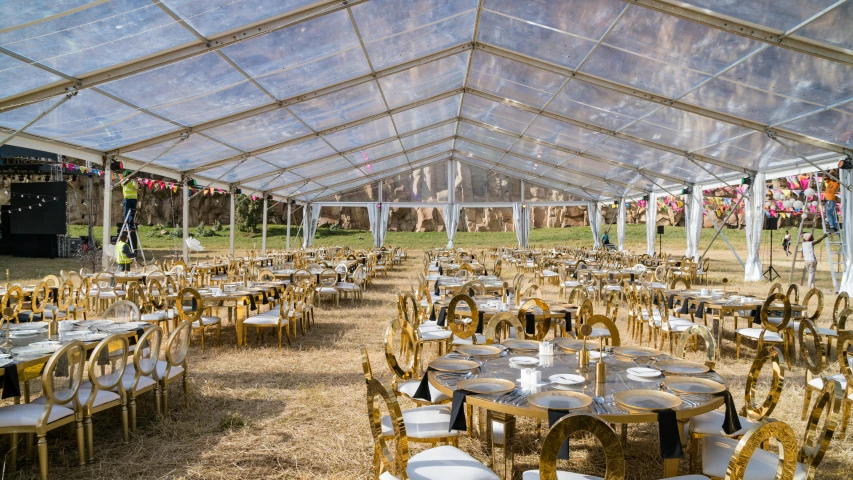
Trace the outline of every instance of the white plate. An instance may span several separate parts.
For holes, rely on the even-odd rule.
[[[39,330],[20,330],[16,331],[10,332],[10,338],[18,338],[25,337],[34,336],[39,334]]]
[[[13,362],[11,358],[6,358],[4,359],[0,359],[0,367],[3,367]]]
[[[30,344],[30,346],[35,347],[56,348],[60,346],[60,342],[56,341],[51,341],[47,340],[47,341],[34,342]]]
[[[518,357],[514,357],[509,360],[510,364],[518,366],[531,366],[539,364],[539,360],[534,357],[520,356]]]
[[[656,383],[660,381],[654,378],[649,378],[639,377],[631,374],[627,374],[626,377],[629,379],[633,381],[640,382],[651,382]]]
[[[117,323],[111,326],[111,329],[118,330],[132,330],[140,328],[145,324],[138,322],[124,322],[122,323]]]
[[[12,348],[12,352],[20,356],[36,356],[49,355],[53,353],[56,349],[55,348],[41,347],[36,347],[27,346],[23,347]]]
[[[76,325],[87,327],[101,327],[111,325],[114,323],[112,320],[89,320],[85,321],[78,321]]]
[[[12,324],[10,326],[11,331],[21,330],[35,330],[37,331],[44,328],[48,328],[48,322],[22,322],[24,323]]]
[[[556,374],[550,376],[549,380],[554,383],[564,385],[572,385],[582,383],[586,380],[583,376],[571,374]]]
[[[91,333],[93,334],[89,334],[82,336],[81,336],[76,339],[85,342],[89,342],[98,341],[102,340],[108,336],[107,334],[97,333]]]
[[[591,351],[589,352],[590,358],[599,358],[602,356],[600,351]],[[611,356],[611,354],[605,351],[603,356],[608,357],[606,356]]]
[[[641,367],[634,367],[626,369],[628,373],[634,376],[644,378],[653,378],[661,376],[662,374],[659,370],[651,368]]]

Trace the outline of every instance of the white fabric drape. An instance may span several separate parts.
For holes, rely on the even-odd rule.
[[[625,198],[621,198],[618,205],[617,222],[617,243],[618,251],[623,251],[624,249],[625,232],[626,224],[626,207]]]
[[[460,206],[456,204],[446,204],[443,208],[445,226],[448,239],[448,243],[446,248],[454,248],[454,239],[458,226]]]
[[[525,248],[525,233],[524,210],[521,203],[512,203],[513,215],[513,222],[519,248]]]
[[[378,240],[378,231],[377,212],[376,203],[370,203],[367,207],[370,230],[374,240],[374,246],[377,246]]]
[[[375,238],[377,248],[384,246],[384,244],[387,232],[390,214],[390,207],[386,204],[381,206],[383,207],[379,210],[379,221],[378,234]]]
[[[591,231],[593,238],[593,248],[597,249],[601,247],[601,210],[598,202],[588,202],[587,205]]]
[[[646,230],[647,248],[646,255],[655,255],[655,242],[657,215],[657,195],[654,193],[650,193],[646,209]]]
[[[303,248],[311,247],[313,244],[313,240],[315,236],[320,214],[321,206],[317,205],[308,204],[304,206],[303,219]]]
[[[699,260],[699,243],[704,217],[703,193],[701,187],[697,185],[692,188],[692,193],[685,196],[685,225],[687,245],[685,256],[692,258],[695,262]]]
[[[744,281],[755,282],[763,280],[763,268],[760,258],[760,248],[762,232],[765,220],[765,212],[764,208],[766,188],[766,175],[762,173],[757,173],[754,178],[745,199],[745,229],[747,248],[747,255],[745,265]]]
[[[849,189],[853,183],[853,171],[849,170],[839,170],[841,183],[840,194],[841,207],[842,247],[846,258],[844,270],[839,287],[839,292],[846,292],[850,295],[853,295],[853,261],[851,245],[851,241],[853,241],[853,194]]]

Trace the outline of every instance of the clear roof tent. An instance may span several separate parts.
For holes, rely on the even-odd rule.
[[[303,201],[349,197],[349,192],[452,159],[496,175],[560,193],[567,201],[608,200],[695,185],[727,183],[757,172],[775,172],[806,165],[825,167],[853,150],[853,47],[851,2],[784,1],[761,5],[703,0],[608,0],[602,1],[424,0],[401,7],[399,0],[241,0],[166,0],[34,1],[0,8],[0,142],[39,140],[74,157],[75,151],[121,158],[132,168],[141,167],[223,188],[233,186]]]

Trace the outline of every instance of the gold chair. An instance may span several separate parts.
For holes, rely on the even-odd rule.
[[[486,290],[485,286],[483,282],[479,280],[470,280],[465,283],[459,287],[458,292],[464,294],[471,296],[480,296],[486,294]]]
[[[122,386],[127,394],[130,426],[131,431],[136,431],[137,421],[137,410],[136,399],[141,395],[150,391],[154,392],[156,411],[160,413],[160,397],[157,392],[157,383],[154,376],[162,344],[163,330],[156,326],[146,330],[144,334],[139,338],[133,353],[132,363],[126,367],[122,380]]]
[[[708,327],[703,325],[693,325],[681,332],[676,349],[676,357],[684,358],[686,353],[686,347],[689,340],[694,339],[694,348],[698,344],[693,337],[701,337],[704,341],[706,352],[706,356],[705,365],[714,370],[716,363],[716,341],[712,333]]]
[[[500,312],[493,315],[488,321],[484,327],[485,344],[489,345],[501,341],[501,333],[506,338],[511,337],[513,332],[516,338],[523,339],[527,338],[525,327],[518,317],[510,312]]]
[[[489,480],[499,480],[498,476],[471,456],[455,447],[455,437],[450,440],[452,444],[434,447],[421,452],[409,458],[408,442],[413,434],[406,429],[407,420],[400,407],[394,392],[375,378],[367,383],[367,411],[374,443],[374,478],[385,480],[405,480],[417,473],[413,478],[421,480],[446,480],[451,478]],[[383,402],[389,414],[383,417],[380,407]],[[449,426],[449,412],[446,419]],[[392,440],[394,447],[388,445]],[[437,443],[442,440],[437,440],[431,443]],[[447,433],[446,425],[443,433]]]
[[[140,297],[144,298],[145,302],[143,312],[141,316],[141,321],[153,323],[162,328],[164,332],[168,333],[171,321],[168,310],[165,307],[165,302],[163,299],[164,290],[160,281],[156,279],[147,279],[147,292],[140,293]],[[172,315],[174,318],[174,309]]]
[[[446,312],[446,324],[453,334],[449,341],[454,345],[471,344],[481,344],[485,342],[485,338],[483,334],[476,332],[478,326],[479,314],[476,303],[470,296],[463,294],[456,294],[449,302]],[[461,302],[465,303],[469,308],[470,318],[461,318],[457,316],[456,307]]]
[[[541,321],[535,318],[536,314],[534,314],[535,329],[534,334],[529,337],[538,341],[543,340],[550,330],[551,326],[551,313],[549,307],[545,302],[538,298],[531,298],[520,305],[517,315],[518,321],[526,326],[526,316],[529,310],[538,307],[541,311]]]
[[[278,309],[271,309],[265,312],[246,318],[243,322],[243,345],[248,347],[248,330],[249,326],[255,327],[256,336],[260,339],[260,331],[264,328],[276,328],[278,336],[278,347],[280,352],[282,349],[282,332],[286,329],[285,337],[289,347],[291,344],[291,334],[295,338],[295,324],[296,316],[294,308],[294,289],[292,285],[289,285],[281,297]]]
[[[593,327],[592,332],[587,338],[594,339],[602,338],[608,344],[614,346],[621,346],[621,341],[619,331],[614,321],[609,316],[598,314],[596,315],[592,315],[584,321],[584,325],[588,325]],[[604,328],[594,328],[595,325],[604,325]]]
[[[10,464],[17,465],[19,434],[35,434],[38,439],[38,451],[40,475],[42,480],[48,480],[48,454],[46,436],[48,432],[74,422],[75,426],[79,465],[85,465],[85,441],[82,409],[77,395],[82,381],[86,358],[84,343],[77,341],[73,341],[60,347],[48,360],[41,376],[42,382],[43,401],[39,403],[29,403],[8,405],[0,408],[0,434],[10,434],[11,438]]]
[[[828,375],[822,372],[825,363],[819,358],[812,358],[811,354],[803,347],[805,334],[805,330],[809,330],[812,336],[816,336],[813,324],[805,326],[801,325],[800,335],[801,347],[801,358],[805,359],[807,364],[806,383],[803,412],[804,420],[814,391],[822,391],[825,387],[827,382],[837,382],[840,388],[840,395],[843,399],[842,405],[841,436],[845,435],[851,413],[853,401],[853,355],[850,350],[853,345],[853,332],[843,329],[839,331],[837,347],[837,358],[841,373]],[[821,350],[818,339],[815,343],[815,357],[821,354]]]
[[[363,291],[365,287],[365,277],[363,267],[359,264],[350,276],[350,282],[337,282],[336,289],[338,290],[339,294],[345,297],[349,296],[353,304],[357,298],[360,302],[363,298]]]
[[[763,305],[760,313],[761,323],[761,328],[744,328],[736,330],[736,358],[740,359],[740,347],[742,338],[749,338],[757,341],[757,351],[760,351],[765,343],[782,344],[784,352],[790,352],[790,335],[786,330],[787,326],[791,319],[791,305],[787,297],[780,293],[773,293],[767,297]],[[769,322],[768,313],[771,309],[779,309],[773,306],[782,302],[782,312],[783,314],[778,323]],[[790,355],[785,355],[789,369],[791,366]]]
[[[44,310],[43,315],[46,320],[60,320],[68,318],[70,313],[69,311],[72,305],[74,298],[74,288],[72,280],[66,280],[58,287],[56,303],[54,306],[49,306]]]
[[[181,379],[186,402],[189,403],[188,380],[188,367],[186,359],[190,340],[192,325],[190,321],[184,321],[174,329],[167,341],[165,351],[165,360],[157,361],[154,375],[158,385],[158,393],[161,398],[160,404],[162,409],[161,413],[165,415],[168,410],[168,400],[169,384]]]
[[[335,306],[339,305],[339,301],[340,297],[339,292],[336,286],[338,282],[338,276],[337,272],[331,269],[324,269],[319,276],[319,282],[315,289],[315,297],[319,302],[325,297],[332,297],[335,301]]]
[[[85,320],[88,319],[88,312],[90,308],[91,294],[91,279],[87,277],[84,277],[76,291],[73,304],[69,309],[73,319],[77,320],[81,318]]]
[[[203,352],[205,347],[205,337],[204,335],[206,327],[216,326],[218,346],[221,346],[221,319],[217,317],[203,315],[204,311],[204,300],[197,290],[188,287],[179,290],[175,304],[176,304],[178,317],[182,322],[189,322],[193,330],[200,330],[201,347]],[[194,310],[185,310],[184,304],[188,296],[195,302]]]

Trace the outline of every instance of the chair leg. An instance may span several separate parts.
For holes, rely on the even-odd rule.
[[[87,462],[94,462],[93,443],[93,425],[91,416],[84,416],[84,425],[87,447],[86,445]]]
[[[129,404],[129,409],[130,431],[135,432],[137,427],[136,410],[136,400],[135,395],[131,395],[128,400]]]
[[[740,359],[741,336],[739,333],[736,333],[736,359]]]
[[[843,401],[842,416],[842,421],[840,433],[840,438],[844,438],[848,424],[851,413],[851,402],[846,399]]]
[[[188,378],[185,371],[185,373],[182,377],[182,384],[185,397],[185,404],[189,406],[189,401]]]
[[[163,415],[167,414],[168,408],[168,385],[164,383],[161,385],[162,409]]]
[[[77,419],[75,422],[75,427],[77,444],[78,452],[78,461],[80,466],[85,465],[85,440],[84,429],[83,424],[81,419]]]
[[[128,405],[125,403],[121,403],[121,420],[122,424],[123,438],[126,443],[129,442],[129,420]]]
[[[10,463],[13,467],[16,466],[18,458],[18,451],[19,433],[12,433],[10,437],[11,444],[10,457]]]
[[[155,402],[155,409],[156,411],[158,416],[163,414],[162,410],[161,409],[161,396],[160,389],[159,385],[155,385],[154,391],[153,391]]]
[[[48,455],[46,438],[45,434],[38,435],[38,451],[39,463],[40,475],[42,480],[47,480],[48,476]]]

